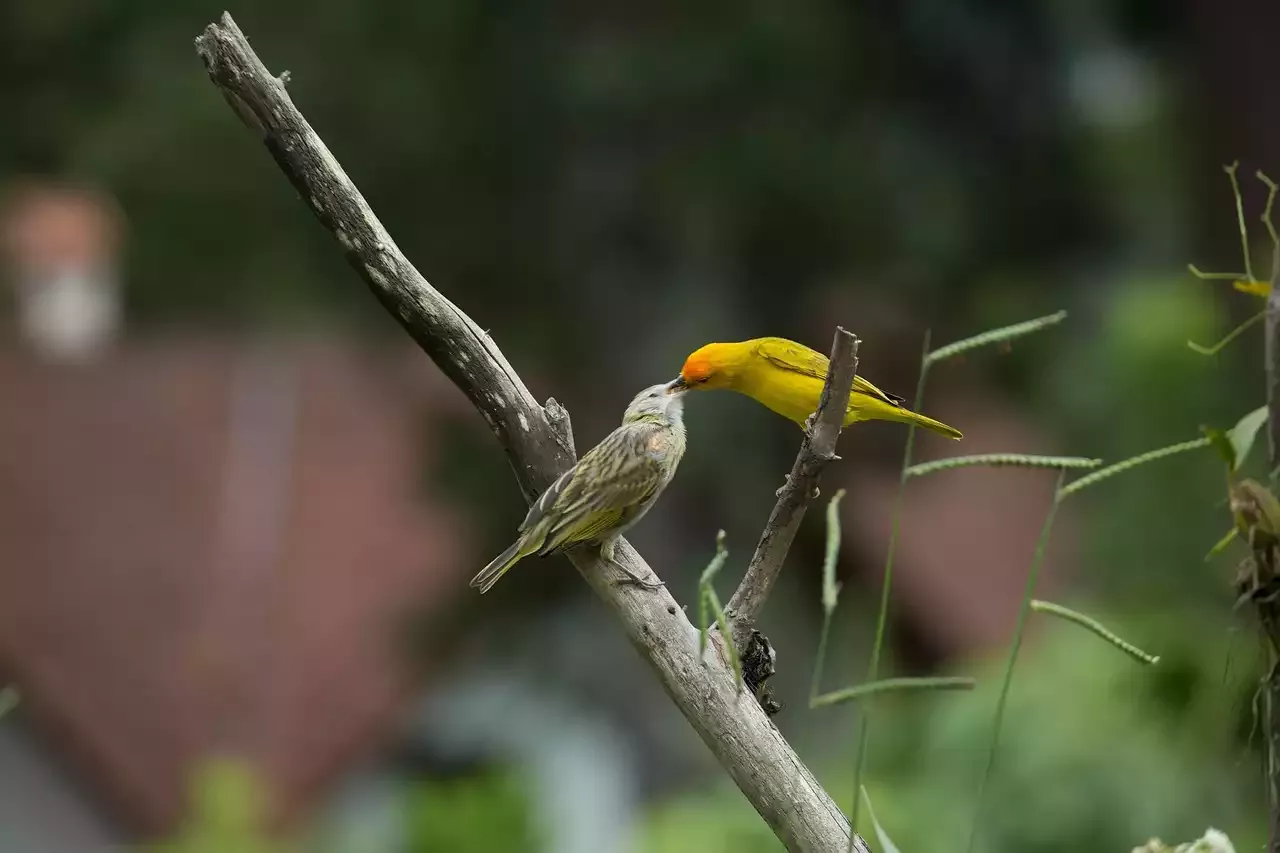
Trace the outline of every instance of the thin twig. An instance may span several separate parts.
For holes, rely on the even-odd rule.
[[[278,78],[269,73],[229,14],[208,26],[195,43],[211,79],[242,122],[257,133],[283,172],[326,229],[332,233],[373,294],[481,412],[503,447],[526,498],[537,496],[574,461],[567,416],[558,405],[539,406],[488,333],[428,283],[402,253],[327,147],[295,106]],[[613,613],[635,648],[645,658],[669,696],[788,851],[820,852],[843,849],[852,833],[848,821],[756,702],[742,701],[729,664],[700,665],[696,630],[666,589],[646,590],[618,584],[595,550],[580,549],[568,554],[571,561]],[[652,571],[625,540],[618,541],[614,559],[641,577]]]
[[[732,597],[726,611],[733,623],[733,635],[739,649],[746,649],[748,640],[781,569],[807,508],[815,493],[822,470],[835,456],[836,443],[841,431],[857,366],[858,337],[838,326],[832,345],[830,364],[817,411],[810,421],[791,471],[767,523],[742,581]]]

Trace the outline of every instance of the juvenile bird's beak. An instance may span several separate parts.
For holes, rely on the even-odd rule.
[[[667,394],[680,392],[686,390],[688,386],[684,379],[683,375],[679,375],[666,386],[666,390]]]

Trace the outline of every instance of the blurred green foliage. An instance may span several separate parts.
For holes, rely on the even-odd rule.
[[[434,853],[440,851],[463,853],[497,853],[510,850],[530,851],[539,849],[539,835],[534,824],[528,798],[519,778],[510,773],[489,772],[482,775],[458,779],[414,783],[409,790],[407,826],[409,853]]]
[[[193,772],[190,813],[173,838],[152,848],[155,853],[283,853],[291,848],[270,838],[262,826],[265,789],[251,766],[238,760],[226,758],[211,758],[202,762]]]
[[[1265,839],[1261,780],[1251,703],[1256,679],[1250,668],[1253,646],[1226,630],[1222,622],[1185,622],[1172,613],[1105,619],[1161,656],[1160,665],[1145,668],[1077,628],[1041,618],[1036,623],[1013,688],[978,849],[1001,853],[1041,853],[1070,850],[1127,851],[1153,837],[1196,837],[1209,825],[1225,829],[1241,850],[1257,848]],[[881,700],[868,790],[879,822],[903,851],[957,849],[967,838],[974,812],[976,784],[985,765],[1000,662],[978,664],[979,689],[973,694],[941,694]],[[664,853],[696,849],[710,853],[773,853],[779,844],[738,792],[725,785],[715,792],[681,797],[655,810],[642,851]],[[852,759],[830,758],[815,766],[829,792],[847,809],[851,803]],[[829,754],[848,753],[853,732],[832,744]],[[876,837],[865,808],[858,827],[867,839]]]

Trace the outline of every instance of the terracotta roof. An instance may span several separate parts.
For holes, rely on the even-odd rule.
[[[281,817],[295,815],[329,782],[347,757],[376,743],[409,683],[400,663],[396,621],[409,608],[442,601],[457,591],[472,565],[465,528],[447,506],[418,493],[432,414],[460,409],[458,396],[420,353],[385,360],[333,343],[301,342],[262,350],[233,342],[132,344],[93,364],[66,368],[0,350],[0,668],[23,689],[25,709],[129,822],[146,831],[166,830],[180,813],[191,763],[210,750],[246,752],[268,776]]]

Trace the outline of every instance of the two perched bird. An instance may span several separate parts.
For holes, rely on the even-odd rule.
[[[683,418],[683,394],[690,390],[730,389],[746,395],[801,426],[817,410],[830,361],[818,352],[787,339],[769,337],[740,342],[707,344],[690,355],[675,380],[642,390],[627,407],[621,425],[585,455],[540,496],[520,526],[517,540],[474,577],[470,584],[485,593],[518,561],[532,554],[544,556],[587,544],[599,544],[602,557],[628,576],[621,581],[653,589],[663,584],[642,579],[614,560],[615,540],[645,515],[674,476],[686,446]],[[884,392],[860,376],[855,376],[844,421],[846,427],[858,421],[883,420],[914,424],[955,439],[962,438],[959,430],[905,408],[903,399]]]

